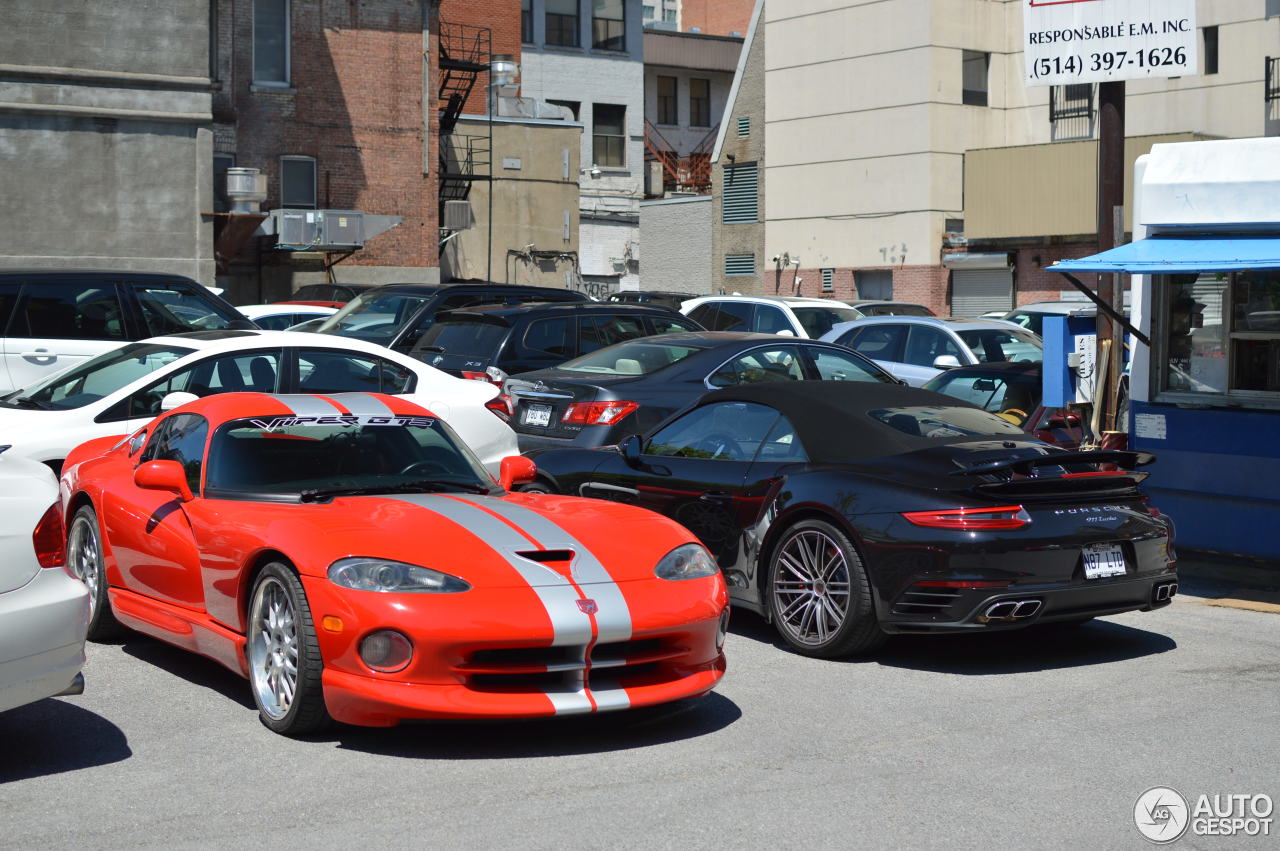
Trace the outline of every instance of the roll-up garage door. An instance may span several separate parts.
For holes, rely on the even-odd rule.
[[[956,317],[978,317],[987,312],[1011,310],[1013,303],[1013,278],[1012,269],[1006,268],[952,269],[952,315]]]

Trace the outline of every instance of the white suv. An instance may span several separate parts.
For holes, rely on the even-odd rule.
[[[828,299],[795,297],[740,296],[719,295],[694,298],[682,303],[681,312],[709,330],[753,332],[819,339],[836,324],[861,318],[864,314],[845,303]]]

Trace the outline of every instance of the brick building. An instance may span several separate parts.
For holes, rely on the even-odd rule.
[[[700,32],[704,34],[743,37],[747,31],[755,4],[754,0],[681,0],[679,18],[680,29],[687,32]]]
[[[212,0],[214,168],[216,174],[232,166],[258,168],[266,175],[267,196],[263,209],[331,209],[401,217],[401,222],[350,253],[281,250],[272,236],[254,236],[241,244],[233,259],[220,256],[219,281],[239,303],[282,298],[300,285],[328,279],[357,282],[431,281],[438,280],[435,70],[423,58],[435,55],[436,0],[366,0],[360,3],[325,3],[320,0],[258,0],[254,3]]]

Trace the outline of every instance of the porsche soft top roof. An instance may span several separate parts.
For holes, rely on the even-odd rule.
[[[810,460],[817,463],[840,463],[906,453],[939,444],[1009,438],[1006,433],[987,435],[934,438],[909,434],[870,415],[873,411],[909,408],[960,408],[980,410],[977,406],[950,396],[918,388],[880,383],[840,381],[792,381],[738,386],[712,392],[702,398],[700,405],[723,401],[742,401],[766,405],[782,412],[794,426]]]

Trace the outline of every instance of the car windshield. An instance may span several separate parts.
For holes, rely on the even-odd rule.
[[[10,396],[4,403],[12,407],[27,407],[62,410],[79,408],[97,401],[160,368],[190,353],[195,349],[176,346],[134,343],[101,355],[53,376],[20,393]]]
[[[1002,435],[1023,434],[1021,428],[1008,420],[986,411],[975,408],[931,405],[878,409],[867,412],[872,418],[905,434],[925,438],[948,438],[981,435]]]
[[[390,344],[397,333],[432,296],[425,294],[376,290],[364,293],[349,302],[314,330],[318,333],[324,333],[364,340],[382,345]]]
[[[980,363],[1011,361],[1041,362],[1043,358],[1043,350],[1041,340],[1035,335],[1027,331],[1011,329],[972,329],[958,331],[959,336]]]
[[[829,331],[837,323],[852,321],[863,318],[863,314],[854,308],[844,307],[810,306],[800,306],[792,305],[792,310],[808,336],[812,339],[818,339]]]
[[[436,321],[422,336],[414,348],[415,357],[421,351],[436,351],[455,355],[490,358],[494,357],[511,328],[506,320],[499,317],[440,314]]]
[[[458,491],[486,492],[494,486],[484,467],[452,430],[437,418],[428,416],[356,416],[306,417],[270,415],[229,421],[216,430],[207,457],[206,493],[300,496],[305,492],[362,493]]]
[[[992,370],[973,371],[962,369],[945,371],[926,384],[924,388],[963,400],[1022,425],[1040,405],[1042,395],[1041,378],[1039,371],[1027,373]]]
[[[600,374],[643,375],[650,374],[679,362],[693,354],[702,351],[704,347],[672,342],[668,343],[658,342],[651,338],[615,344],[567,362],[557,368],[565,371]]]

